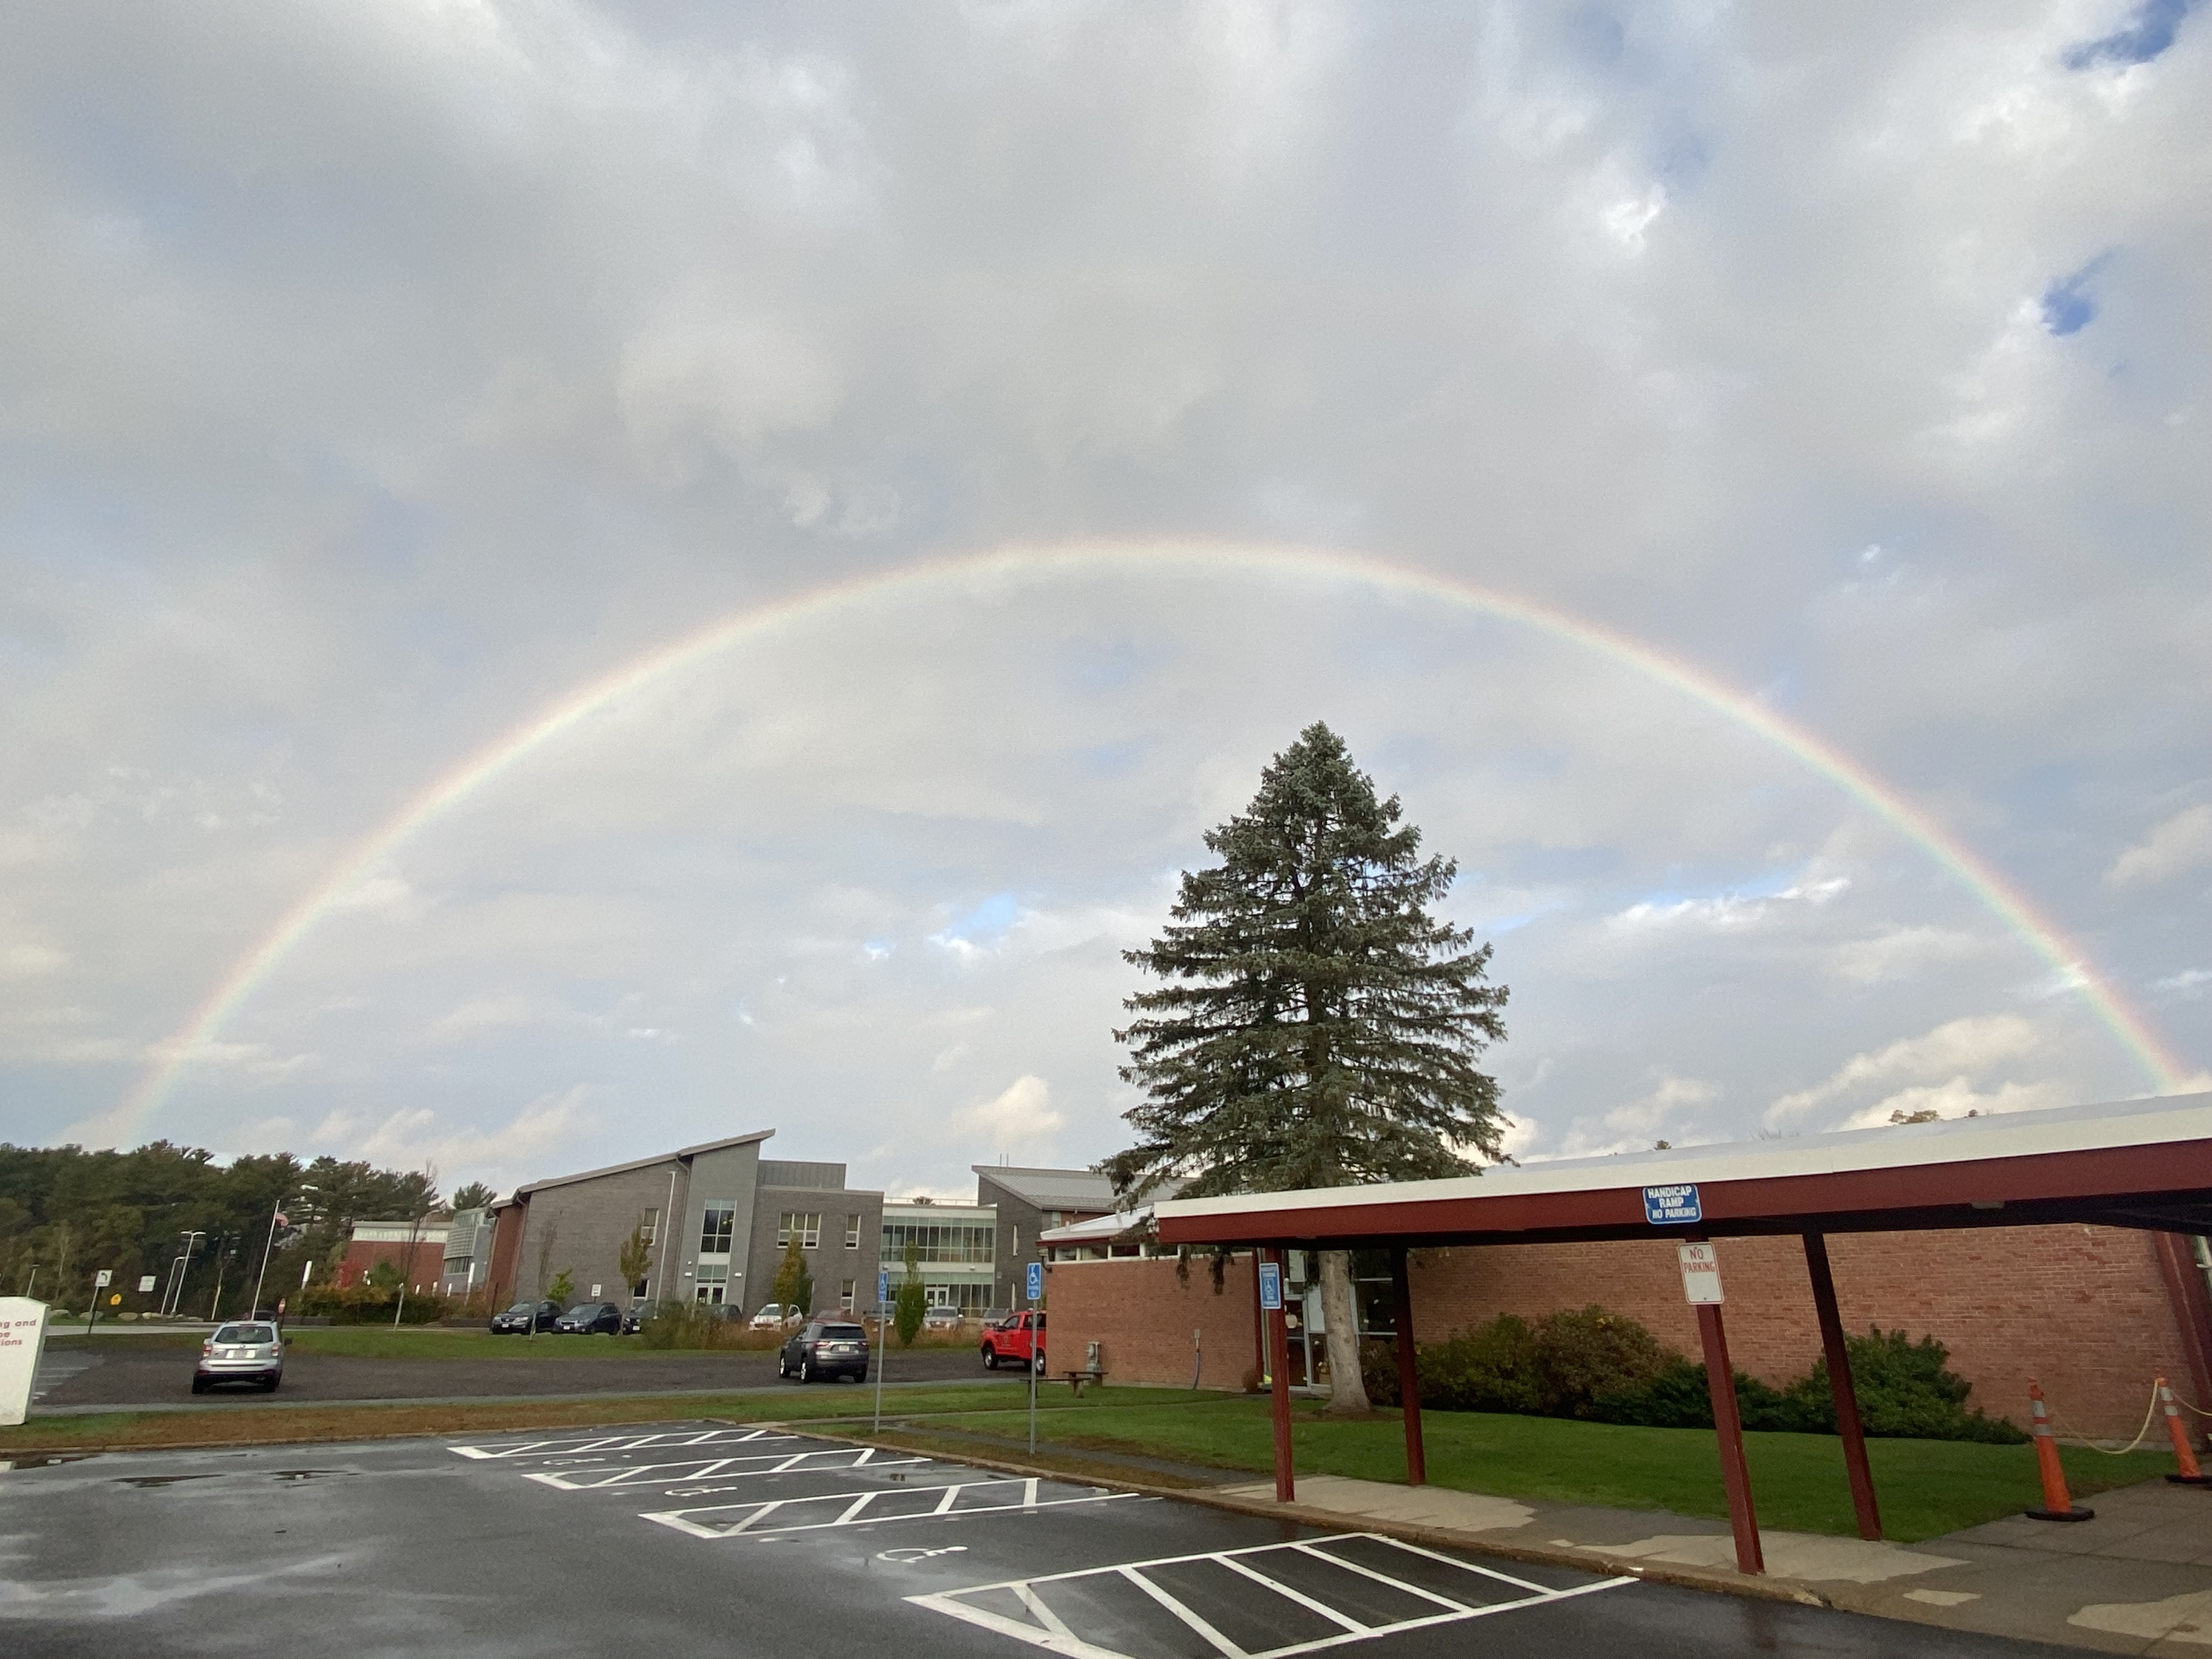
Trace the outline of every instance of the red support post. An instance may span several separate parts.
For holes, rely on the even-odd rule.
[[[1742,1442],[1742,1430],[1719,1305],[1702,1303],[1696,1309],[1710,1391],[1739,1571],[1749,1576],[1764,1574],[1763,1555]]]
[[[1286,1504],[1295,1501],[1295,1492],[1285,1315],[1281,1306],[1265,1314],[1269,1368],[1272,1376],[1272,1405],[1276,1500]],[[1286,1251],[1279,1246],[1272,1253],[1286,1294],[1287,1277]]]
[[[1808,1231],[1802,1241],[1829,1376],[1839,1435],[1861,1538],[1880,1541],[1882,1533],[1863,1425],[1856,1401],[1854,1382],[1824,1235]]]
[[[1396,1352],[1405,1439],[1408,1486],[1425,1485],[1425,1467],[1407,1251],[1399,1246],[1391,1252],[1396,1334]]]

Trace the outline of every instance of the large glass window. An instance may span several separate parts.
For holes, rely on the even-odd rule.
[[[908,1243],[915,1245],[918,1261],[927,1263],[990,1264],[994,1259],[995,1228],[989,1224],[948,1223],[912,1224],[887,1222],[882,1229],[881,1259],[886,1267],[894,1268],[903,1262]]]
[[[780,1216],[775,1243],[779,1249],[787,1249],[793,1237],[798,1237],[802,1249],[811,1250],[818,1247],[823,1219],[822,1212],[783,1212]]]
[[[734,1223],[735,1206],[733,1202],[710,1200],[704,1206],[699,1249],[702,1254],[726,1255],[731,1253]]]

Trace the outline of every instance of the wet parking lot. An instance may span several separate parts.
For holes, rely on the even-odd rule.
[[[1302,1528],[1093,1486],[1022,1477],[757,1426],[698,1425],[325,1448],[97,1456],[0,1472],[0,1650],[11,1654],[470,1654],[1008,1655],[1036,1650],[1098,1659],[1236,1659],[1354,1647],[1376,1659],[1444,1655],[2021,1655],[2036,1650],[1851,1615],[1423,1548],[1371,1534]]]

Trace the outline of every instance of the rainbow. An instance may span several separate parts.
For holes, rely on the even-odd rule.
[[[226,974],[182,1027],[158,1046],[148,1075],[99,1125],[123,1145],[141,1133],[199,1054],[333,906],[410,838],[589,720],[659,682],[737,646],[854,607],[965,585],[1036,586],[1082,578],[1209,579],[1361,589],[1393,599],[1426,601],[1510,622],[1604,656],[1736,723],[1818,774],[1921,848],[2058,973],[2161,1093],[2185,1087],[2188,1067],[2030,900],[1933,819],[1822,738],[1705,672],[1603,625],[1449,576],[1344,551],[1181,540],[1140,543],[1078,543],[930,560],[816,587],[740,611],[672,640],[580,687],[453,767],[358,842],[318,886],[301,897]]]

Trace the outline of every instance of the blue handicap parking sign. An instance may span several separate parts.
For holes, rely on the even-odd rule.
[[[879,1271],[878,1284],[878,1304],[887,1304],[890,1299],[889,1276],[887,1270]]]
[[[1279,1311],[1283,1308],[1280,1266],[1273,1262],[1262,1262],[1259,1267],[1259,1285],[1261,1307],[1264,1311]]]
[[[1043,1290],[1043,1266],[1041,1262],[1032,1261],[1027,1264],[1026,1275],[1027,1295],[1031,1303],[1042,1299]]]
[[[1695,1184],[1644,1187],[1642,1190],[1648,1223],[1654,1225],[1696,1224],[1702,1220],[1698,1190]]]

